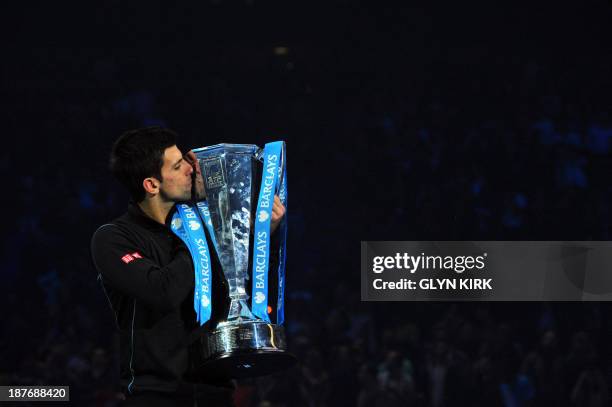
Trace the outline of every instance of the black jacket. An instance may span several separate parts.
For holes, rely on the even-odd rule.
[[[120,336],[120,382],[123,390],[130,394],[145,391],[154,391],[183,394],[217,394],[222,391],[231,394],[233,387],[232,382],[205,383],[194,376],[190,376],[195,359],[189,350],[189,338],[199,329],[193,307],[194,273],[193,264],[187,247],[168,227],[158,223],[144,214],[138,205],[130,201],[127,213],[111,222],[100,227],[94,234],[91,245],[92,257],[104,290],[115,314]],[[220,266],[213,249],[212,270],[220,270]],[[220,291],[213,286],[213,304]],[[168,222],[172,217],[172,211],[168,217]]]

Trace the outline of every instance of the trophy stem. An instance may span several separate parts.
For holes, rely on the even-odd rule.
[[[249,308],[247,302],[246,304],[247,299],[241,296],[239,297],[230,297],[230,304],[228,318],[227,316],[228,321],[234,320],[239,318],[249,320],[255,320],[256,318],[252,313]]]

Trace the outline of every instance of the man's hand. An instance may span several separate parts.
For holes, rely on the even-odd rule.
[[[201,169],[197,162],[197,159],[194,152],[191,150],[184,155],[184,159],[193,167],[194,171],[192,176],[194,180],[195,185],[195,189],[196,195],[195,200],[199,201],[207,197],[205,191],[203,178],[202,174]]]
[[[286,209],[277,195],[274,195],[274,201],[272,210],[271,227],[271,233],[273,233],[276,229],[285,215]]]

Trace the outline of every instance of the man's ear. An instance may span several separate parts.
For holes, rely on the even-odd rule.
[[[153,177],[148,177],[143,180],[143,187],[146,192],[150,194],[155,194],[159,193],[160,181]]]

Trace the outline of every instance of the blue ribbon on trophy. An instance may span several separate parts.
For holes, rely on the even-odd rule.
[[[187,246],[191,255],[195,269],[195,285],[193,306],[197,317],[197,321],[202,325],[209,320],[212,312],[211,299],[211,284],[212,276],[210,263],[210,254],[204,230],[195,210],[190,204],[176,204],[177,211],[173,215],[170,227],[175,234],[183,240]]]
[[[277,313],[277,324],[282,325],[284,322],[284,309],[285,275],[286,253],[287,219],[286,215],[281,221],[279,233],[281,241],[279,254],[278,277],[278,290]],[[278,192],[279,199],[287,209],[288,205],[287,177],[286,162],[286,146],[283,142],[282,147],[281,165],[279,168],[280,184]]]
[[[211,268],[210,254],[205,233],[197,214],[192,205],[186,204],[176,204],[177,210],[173,216],[171,223],[171,230],[184,241],[188,248],[194,261],[195,275],[194,307],[197,317],[197,321],[202,325],[210,319],[212,310],[211,303],[211,282],[212,277]]]
[[[274,196],[278,190],[277,186],[280,174],[284,174],[283,167],[287,163],[283,156],[284,142],[273,142],[265,144],[263,155],[263,167],[262,180],[255,219],[253,265],[252,304],[252,311],[254,315],[263,320],[271,322],[267,311],[268,303],[268,277],[270,246],[270,229]],[[284,277],[284,270],[282,274],[280,265],[284,266],[284,262],[279,261],[279,304],[282,304],[281,298],[281,273]],[[284,246],[284,239],[283,235],[281,245]],[[282,251],[283,255],[285,250],[283,246]]]

